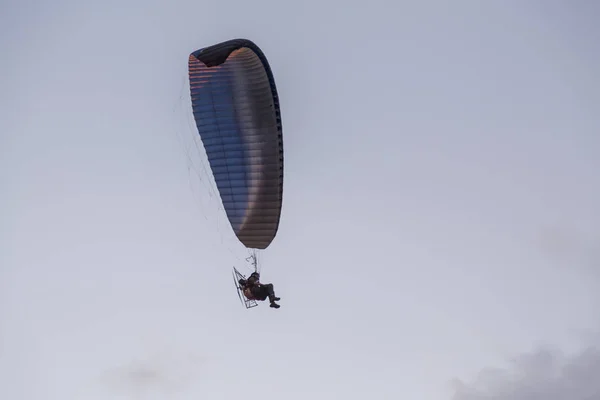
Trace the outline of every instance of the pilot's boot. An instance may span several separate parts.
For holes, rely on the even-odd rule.
[[[271,294],[267,297],[269,297],[270,305],[270,307],[274,308],[278,308],[281,306],[275,303],[275,302],[281,299],[277,297],[273,295],[275,294]]]
[[[263,286],[267,289],[268,293],[268,296],[271,302],[280,300],[280,298],[275,296],[274,289],[272,284],[266,284]]]
[[[268,296],[271,303],[273,303],[273,302],[281,300],[280,298],[275,296],[274,294],[271,294]]]

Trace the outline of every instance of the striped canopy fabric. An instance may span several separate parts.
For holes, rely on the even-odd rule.
[[[193,113],[226,214],[237,237],[247,248],[266,249],[276,236],[279,224],[282,204],[283,178],[283,145],[281,116],[278,96],[272,72],[264,54],[253,42],[243,39],[235,39],[195,51],[189,57],[189,77]]]

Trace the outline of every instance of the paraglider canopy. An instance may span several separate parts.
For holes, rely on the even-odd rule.
[[[189,79],[193,113],[227,217],[237,237],[249,249],[266,249],[276,236],[279,225],[282,204],[283,182],[283,146],[281,116],[278,96],[273,75],[266,57],[257,45],[247,39],[235,39],[197,50],[189,56]]]

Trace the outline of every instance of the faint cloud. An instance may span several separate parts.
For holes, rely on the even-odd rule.
[[[509,367],[504,369],[484,369],[473,383],[468,383],[455,380],[453,400],[600,400],[600,348],[599,343],[587,347],[579,353],[568,356],[556,350],[542,349],[521,355],[512,360]]]
[[[559,350],[546,347],[516,356],[506,368],[484,368],[471,383],[459,380],[453,381],[453,393],[452,400],[600,400],[600,331],[592,334],[585,333],[582,338],[587,345],[579,352],[568,354]],[[555,225],[540,230],[538,243],[539,247],[554,265],[567,268],[589,276],[588,282],[596,287],[598,281],[593,278],[600,276],[600,253],[597,245],[598,241],[566,225]]]
[[[142,398],[147,393],[156,393],[172,395],[185,389],[190,384],[198,379],[203,362],[202,358],[191,354],[183,355],[161,354],[153,357],[137,360],[106,370],[100,377],[101,385],[111,393],[129,396],[133,399]]]

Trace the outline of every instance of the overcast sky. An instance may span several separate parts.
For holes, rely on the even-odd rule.
[[[305,399],[524,400],[587,400],[599,398],[600,357],[597,351],[600,305],[600,76],[600,6],[594,1],[533,0],[428,2],[424,1],[147,1],[0,1],[0,340],[0,398],[4,400]],[[278,237],[261,256],[263,281],[274,283],[282,308],[243,309],[235,293],[230,272],[233,264],[244,270],[245,251],[228,226],[192,119],[187,78],[187,56],[195,49],[238,37],[251,39],[263,49],[271,64],[281,97],[285,158],[284,205]]]

